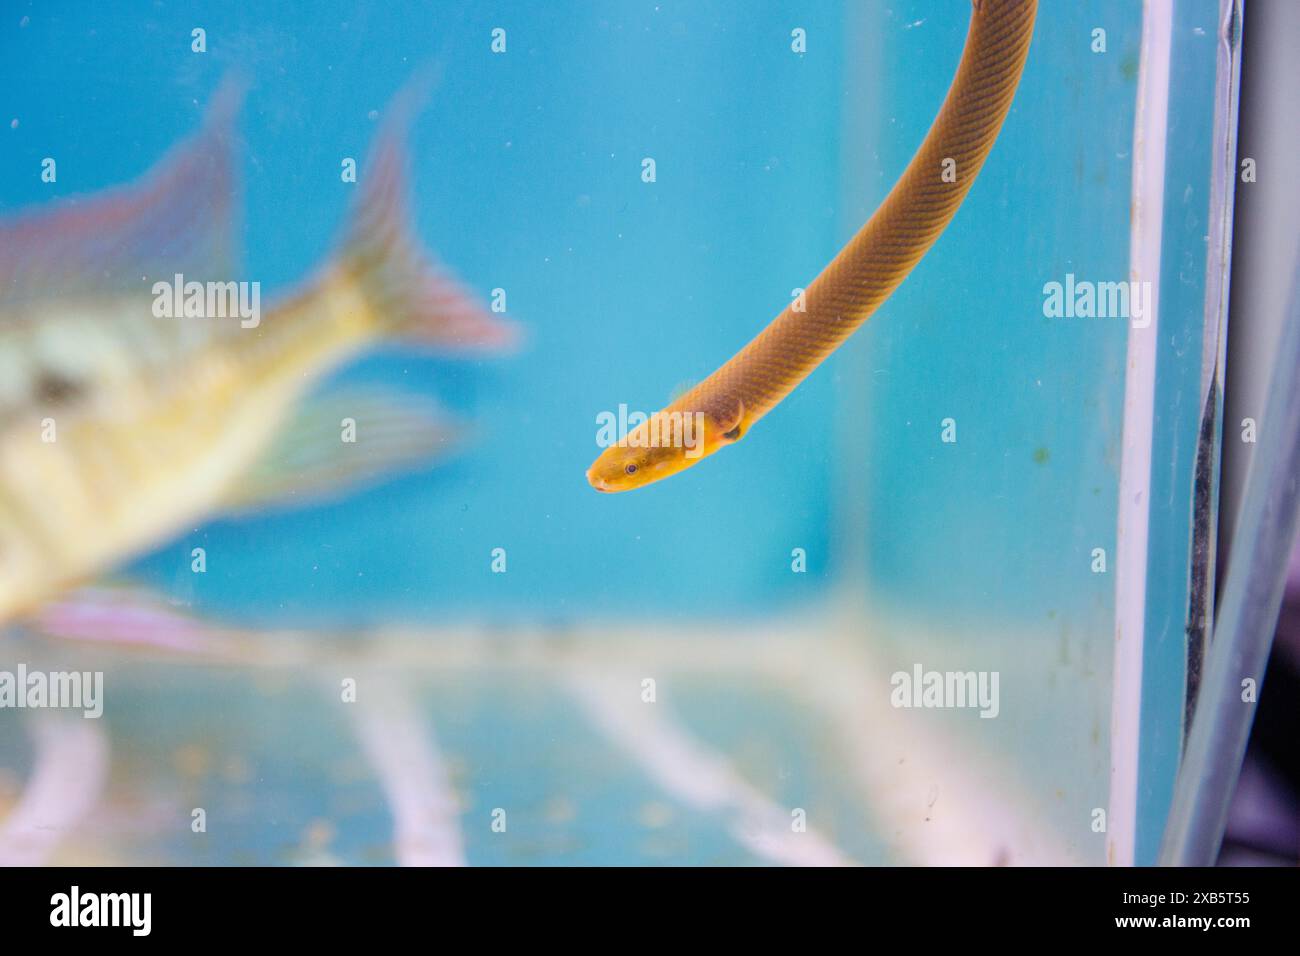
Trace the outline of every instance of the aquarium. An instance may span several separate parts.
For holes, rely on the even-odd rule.
[[[1131,865],[1157,862],[1207,647],[1210,620],[1240,21],[1230,1],[1041,3],[917,0],[818,2],[317,3],[11,4],[0,17],[0,206],[1,606],[0,669],[11,676],[0,714],[0,862],[27,865]]]

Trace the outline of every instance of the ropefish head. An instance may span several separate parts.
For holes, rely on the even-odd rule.
[[[721,448],[738,440],[742,430],[735,414],[724,421],[706,412],[669,409],[655,413],[627,434],[625,438],[606,448],[587,471],[587,479],[595,490],[610,493],[635,489],[677,474]]]

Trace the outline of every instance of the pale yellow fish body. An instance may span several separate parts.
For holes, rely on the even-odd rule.
[[[339,255],[298,293],[266,311],[254,326],[245,327],[239,317],[158,317],[150,295],[119,287],[95,295],[91,281],[72,294],[33,295],[22,283],[35,257],[0,252],[0,623],[33,610],[39,603],[201,523],[239,493],[239,479],[274,445],[300,399],[328,372],[387,336],[441,349],[483,351],[509,344],[511,329],[474,305],[407,237],[401,219],[402,149],[391,127],[371,155],[370,183],[359,198],[355,217]],[[38,221],[6,227],[12,250],[26,237],[56,249],[67,223]],[[82,231],[99,219],[115,224],[93,206],[72,223]],[[171,275],[166,256],[154,254],[150,279]],[[129,196],[103,203],[108,210],[133,201]]]
[[[34,405],[25,420],[10,418],[0,436],[0,620],[31,607],[69,582],[89,578],[125,554],[134,554],[217,511],[229,487],[260,455],[304,392],[320,377],[369,343],[378,324],[364,300],[341,281],[331,281],[285,308],[272,311],[257,329],[241,329],[235,322],[232,332],[142,376],[126,349],[148,338],[160,321],[186,323],[184,318],[161,320],[141,311],[139,299],[106,303],[105,311],[128,310],[128,315],[89,315],[81,335],[69,335],[64,347],[84,355],[93,347],[101,377],[91,385],[83,375],[64,379],[85,390],[83,397]],[[4,343],[9,357],[22,353],[22,343]],[[55,328],[59,323],[41,315],[38,328]],[[117,336],[95,334],[109,325],[116,327]],[[140,325],[139,334],[121,334],[131,324]]]

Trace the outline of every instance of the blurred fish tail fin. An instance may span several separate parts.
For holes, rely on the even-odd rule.
[[[200,130],[178,144],[138,181],[74,200],[70,199],[0,220],[0,309],[40,300],[85,298],[112,293],[148,294],[155,279],[171,282],[177,273],[189,279],[225,278],[237,259],[236,224],[237,193],[236,124],[246,87],[236,76],[225,79],[208,105]]]
[[[510,349],[518,339],[517,327],[486,310],[421,245],[409,220],[406,141],[408,127],[430,84],[426,79],[411,82],[393,101],[365,165],[359,171],[360,191],[344,236],[339,265],[344,275],[356,283],[364,303],[381,325],[383,334],[407,343],[450,353],[496,352]]]

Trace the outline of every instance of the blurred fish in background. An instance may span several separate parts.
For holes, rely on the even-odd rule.
[[[0,221],[0,637],[14,651],[32,636],[108,653],[109,665],[124,652],[177,657],[193,663],[261,659],[272,636],[203,621],[161,594],[101,578],[173,535],[211,518],[330,500],[445,456],[460,444],[467,430],[422,393],[372,385],[335,385],[312,391],[332,370],[388,340],[438,354],[471,356],[507,352],[517,339],[515,327],[482,309],[409,233],[405,213],[405,128],[417,100],[414,84],[398,97],[360,174],[360,193],[337,254],[306,282],[260,315],[260,285],[232,281],[235,213],[234,124],[242,92],[228,82],[217,95],[202,130],[135,185]],[[97,808],[110,772],[108,736],[99,724],[45,711],[24,720],[34,754],[33,770],[13,805],[0,800],[0,865],[40,865]],[[25,645],[25,658],[40,657],[39,645]]]
[[[344,362],[386,340],[445,353],[480,354],[505,350],[515,341],[515,328],[478,306],[411,236],[405,218],[404,130],[417,98],[414,85],[397,98],[361,175],[360,194],[337,255],[261,317],[259,285],[230,282],[234,200],[233,126],[241,94],[229,83],[218,95],[203,130],[134,187],[0,223],[0,622],[31,611],[53,595],[89,580],[216,513],[329,496],[428,460],[449,448],[457,433],[426,397],[378,388],[335,390],[303,399],[315,383]]]

